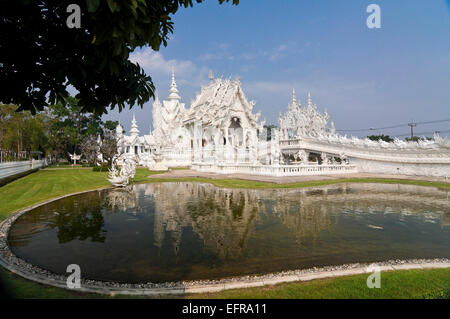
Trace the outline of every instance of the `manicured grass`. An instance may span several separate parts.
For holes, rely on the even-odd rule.
[[[252,299],[256,298],[265,299],[275,298],[280,299],[364,299],[450,299],[450,269],[431,269],[427,270],[411,270],[381,273],[381,288],[369,289],[366,284],[367,275],[360,275],[316,280],[309,282],[298,282],[253,288],[228,290],[216,293],[188,295],[184,298],[209,299]],[[149,298],[145,296],[116,296],[81,293],[75,291],[41,285],[24,279],[4,270],[0,270],[0,282],[10,298],[71,298],[75,299],[82,298]],[[167,295],[162,298],[178,298],[180,297]]]
[[[4,219],[12,213],[22,208],[53,198],[67,194],[111,186],[107,179],[107,172],[93,172],[92,169],[77,169],[69,168],[67,169],[44,169],[14,181],[0,188],[0,220]],[[146,176],[157,173],[151,172],[144,168],[137,168],[135,179],[136,183],[143,182],[150,180]]]
[[[242,298],[311,298],[400,298],[443,297],[448,298],[448,284],[450,280],[450,270],[428,270],[426,271],[407,271],[386,273],[386,289],[365,291],[364,276],[347,277],[316,281],[309,283],[299,283],[285,284],[277,286],[224,292],[212,295],[197,295],[193,297]],[[31,205],[63,195],[110,186],[106,172],[94,172],[90,169],[71,168],[44,169],[14,181],[0,188],[0,222],[14,212]],[[219,187],[264,189],[271,188],[292,188],[318,186],[347,182],[370,182],[406,184],[450,188],[450,184],[424,181],[367,178],[330,180],[280,184],[233,179],[181,178],[174,179],[168,178],[147,178],[146,176],[159,173],[150,171],[145,168],[137,168],[135,182],[141,183],[180,181],[207,182]],[[94,298],[111,297],[92,294],[82,294],[62,289],[45,286],[23,279],[0,268],[0,284],[12,297],[21,298]],[[447,287],[442,283],[447,282]]]
[[[71,298],[71,299],[88,298],[107,298],[110,296],[103,295],[87,294],[49,286],[45,286],[22,278],[2,268],[0,271],[0,283],[2,287],[3,293],[5,293],[8,298],[27,299],[39,298],[40,299],[58,299],[62,298],[66,299]]]
[[[82,165],[78,164],[74,165],[70,164],[65,163],[67,164],[52,164],[46,167],[49,168],[71,168],[75,169],[78,168],[82,168]]]
[[[245,299],[259,298],[264,299],[276,298],[281,299],[287,298],[294,299],[314,299],[325,298],[330,299],[334,298],[339,299],[374,299],[381,298],[390,299],[441,298],[450,299],[450,269],[413,270],[385,272],[381,273],[381,288],[375,288],[369,289],[366,284],[367,274],[343,277],[316,280],[309,282],[280,284],[273,286],[267,286],[256,288],[240,289],[228,290],[216,293],[188,295],[188,298]]]
[[[233,188],[260,189],[298,188],[307,187],[322,186],[343,183],[377,183],[400,184],[412,185],[427,186],[450,189],[450,183],[414,180],[394,179],[370,178],[352,178],[328,180],[310,181],[278,184],[276,183],[264,182],[236,179],[218,179],[200,178],[194,177],[196,178],[152,178],[150,182],[168,182],[172,181],[201,182],[213,184],[218,187]]]

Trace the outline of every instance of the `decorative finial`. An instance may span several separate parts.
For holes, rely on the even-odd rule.
[[[312,101],[310,92],[308,92],[308,106],[312,107],[310,106],[312,106]]]
[[[296,95],[295,90],[293,87],[292,96],[292,101],[294,104],[297,100],[296,99]]]
[[[130,134],[133,135],[138,135],[139,133],[138,127],[135,117],[135,113],[133,113],[132,125],[131,127]]]
[[[210,81],[210,83],[213,83],[214,78],[212,70],[210,70],[209,73],[208,77]]]
[[[169,96],[169,100],[180,100],[181,98],[178,94],[179,91],[178,91],[175,79],[174,71],[174,67],[172,65],[172,75],[171,86],[169,92],[170,92]]]

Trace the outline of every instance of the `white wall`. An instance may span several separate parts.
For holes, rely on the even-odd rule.
[[[370,160],[363,159],[349,158],[350,163],[358,166],[359,172],[374,173],[392,174],[407,175],[427,176],[442,177],[450,177],[450,164],[429,164],[423,163],[419,164],[411,163],[404,163],[390,162]]]
[[[45,166],[45,160],[28,160],[26,161],[22,161],[8,162],[0,163],[0,179],[19,174],[27,171]]]

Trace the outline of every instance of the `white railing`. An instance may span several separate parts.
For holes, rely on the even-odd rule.
[[[214,165],[216,164],[194,163],[191,168],[201,172],[211,172],[225,174],[234,174],[238,173],[259,175],[276,176],[295,176],[318,175],[341,174],[354,173],[358,172],[357,166],[353,165],[278,165],[280,166],[272,165],[261,165],[239,164],[233,164],[229,165],[225,164]]]
[[[6,178],[7,177],[12,176],[35,169],[40,168],[47,165],[45,160],[36,160],[32,160],[9,162],[0,163],[0,179]]]
[[[450,151],[440,148],[429,148],[431,149],[419,148],[398,149],[392,148],[371,148],[367,146],[357,145],[334,144],[331,142],[316,140],[305,140],[294,139],[280,142],[282,151],[304,149],[318,152],[322,152],[339,155],[343,153],[348,157],[378,161],[402,163],[433,164],[450,164]]]

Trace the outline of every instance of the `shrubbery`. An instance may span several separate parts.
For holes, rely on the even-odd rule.
[[[97,166],[93,167],[93,171],[96,172],[108,172],[108,171],[111,167],[112,166],[108,166],[104,165],[105,166]]]

